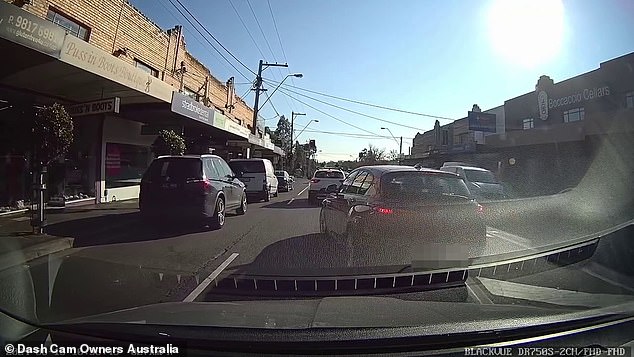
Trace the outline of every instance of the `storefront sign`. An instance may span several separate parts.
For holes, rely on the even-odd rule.
[[[25,46],[54,57],[59,58],[66,31],[61,27],[49,21],[42,19],[23,10],[14,5],[1,0],[0,5],[0,37]],[[8,57],[12,54],[4,54]]]
[[[469,111],[468,116],[469,130],[487,132],[496,132],[496,114]]]
[[[264,147],[264,141],[260,138],[259,138],[255,135],[251,134],[250,136],[249,134],[249,143],[263,147]]]
[[[196,101],[190,97],[182,93],[177,92],[173,92],[171,106],[171,110],[174,112],[209,125],[213,125],[214,117],[214,110]]]
[[[610,95],[610,89],[607,85],[602,87],[586,88],[573,94],[553,99],[548,99],[547,93],[543,90],[538,93],[538,102],[540,117],[543,121],[548,115],[548,110],[564,106],[574,105],[582,102],[599,98]],[[545,104],[545,103],[547,103],[547,108]]]
[[[112,98],[78,104],[67,107],[67,111],[72,117],[76,117],[89,115],[105,113],[119,113],[120,101],[119,97]]]
[[[60,55],[60,60],[113,81],[151,96],[169,102],[171,99],[174,88],[168,84],[122,60],[72,35],[67,35],[64,40],[63,46]]]
[[[223,114],[216,112],[214,118],[214,126],[220,129],[227,131],[231,133],[242,137],[248,140],[251,131],[247,128],[243,127],[239,124],[235,122]]]
[[[230,132],[239,136],[246,138],[248,138],[250,134],[250,130],[238,124],[231,120],[226,120],[225,123],[225,129]]]

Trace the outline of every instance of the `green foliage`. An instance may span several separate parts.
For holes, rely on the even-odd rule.
[[[72,119],[63,106],[55,102],[52,106],[46,106],[37,110],[33,123],[33,139],[36,146],[36,159],[40,164],[47,165],[67,153],[73,141],[73,123]]]
[[[271,134],[271,138],[272,142],[286,152],[290,152],[291,129],[290,122],[282,115],[278,121],[276,130]]]
[[[166,155],[183,155],[186,149],[185,141],[183,137],[172,130],[161,130],[158,136],[153,145],[153,150],[156,156]]]

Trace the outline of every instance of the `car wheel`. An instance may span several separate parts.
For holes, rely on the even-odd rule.
[[[237,214],[239,215],[243,215],[246,213],[247,209],[247,200],[246,193],[243,193],[240,206],[236,211]]]
[[[263,196],[264,196],[264,200],[265,202],[269,202],[271,198],[271,194],[269,190],[267,189],[266,189]]]
[[[212,217],[210,226],[215,229],[219,229],[223,227],[225,223],[226,217],[225,207],[225,203],[223,198],[219,198],[216,202],[216,206],[214,211],[214,215]]]

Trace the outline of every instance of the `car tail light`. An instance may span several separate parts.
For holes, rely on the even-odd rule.
[[[210,182],[206,180],[202,179],[189,179],[185,182],[188,184],[201,189],[203,192],[207,193],[211,192],[212,186]]]
[[[313,183],[317,183],[321,180],[317,179],[311,179],[311,181],[309,182]]]
[[[373,207],[374,211],[381,214],[393,214],[394,212],[395,211],[391,208],[381,207]]]

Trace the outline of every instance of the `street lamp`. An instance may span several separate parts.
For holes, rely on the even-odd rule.
[[[399,161],[402,154],[402,135],[400,138],[400,143],[399,141],[393,134],[389,128],[385,127],[381,127],[381,130],[387,130],[395,141],[399,146]]]
[[[297,136],[297,138],[301,135],[306,128],[313,122],[318,122],[320,121],[316,119],[312,119],[314,120],[309,121],[299,133]]]
[[[276,91],[277,91],[287,78],[291,77],[302,78],[304,74],[300,73],[295,73],[293,74],[289,74],[284,77],[284,78],[267,98],[265,102],[258,108],[258,112],[261,108],[265,107],[264,106],[270,99]]]

